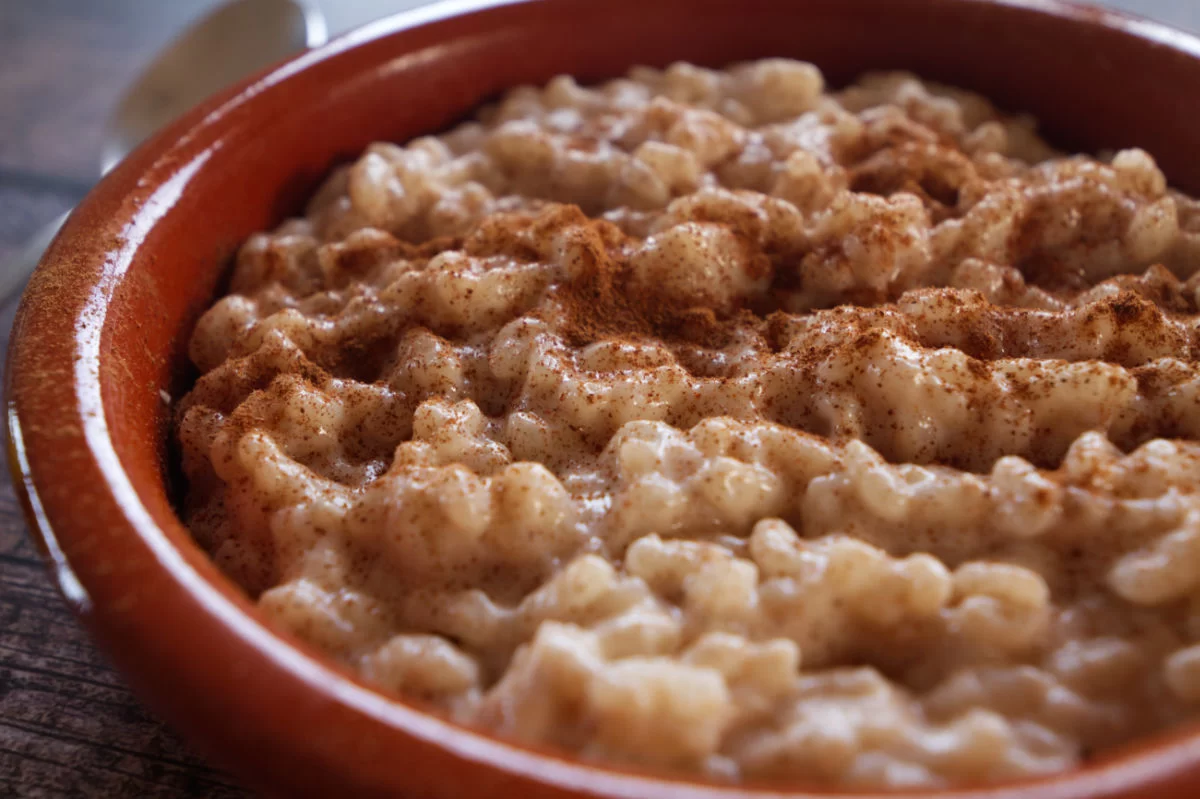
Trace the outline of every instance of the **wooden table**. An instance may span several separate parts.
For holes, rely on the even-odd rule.
[[[143,710],[65,610],[31,546],[10,485],[0,480],[0,796],[24,799],[64,797],[229,798],[247,796],[223,775],[196,759],[179,740]],[[153,53],[190,19],[218,0],[0,0],[0,266],[36,228],[76,204],[96,178],[102,123],[121,90]],[[324,0],[334,32],[399,7],[415,4],[415,0]],[[1200,30],[1200,4],[1192,0],[1115,0],[1111,3]],[[12,306],[0,308],[0,344],[6,346]]]
[[[0,488],[0,797],[140,797],[232,799],[248,795],[189,753],[181,742],[144,711],[66,611],[30,543],[10,485],[4,479]],[[38,228],[75,204],[97,178],[101,125],[122,87],[169,36],[215,0],[0,0],[0,265]],[[13,307],[0,310],[5,347]]]

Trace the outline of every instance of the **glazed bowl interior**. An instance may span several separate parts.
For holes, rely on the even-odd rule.
[[[400,141],[442,129],[503,89],[569,72],[585,82],[619,75],[635,64],[663,66],[679,59],[712,66],[769,55],[813,60],[835,84],[872,69],[901,69],[981,92],[1009,109],[1034,113],[1052,142],[1083,151],[1138,145],[1154,154],[1176,187],[1200,191],[1194,98],[1200,97],[1200,41],[1158,26],[1055,2],[964,0],[526,0],[479,9],[451,2],[381,22],[310,53],[208,103],[139,150],[79,207],[32,280],[15,325],[8,380],[10,458],[34,528],[66,597],[146,701],[208,753],[256,786],[286,795],[612,797],[769,795],[771,791],[690,783],[603,769],[490,739],[373,693],[302,645],[263,627],[250,602],[210,564],[179,521],[172,503],[178,486],[169,443],[170,400],[189,388],[186,344],[191,326],[215,296],[238,243],[298,212],[323,175],[376,140]],[[1200,784],[1200,742],[1184,731],[1074,773],[1022,786],[966,790],[953,795],[1055,797],[1172,795]]]

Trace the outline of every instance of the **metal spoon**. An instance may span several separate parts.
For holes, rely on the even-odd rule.
[[[100,175],[107,173],[146,138],[212,94],[242,78],[298,52],[324,43],[328,35],[324,17],[311,0],[234,0],[223,5],[189,27],[161,51],[125,93],[107,123],[101,151]],[[36,232],[19,254],[0,271],[0,304],[4,304],[23,286],[70,213],[66,213]]]

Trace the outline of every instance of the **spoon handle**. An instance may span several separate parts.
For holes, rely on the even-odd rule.
[[[6,304],[13,295],[21,291],[53,240],[69,215],[69,210],[41,228],[33,235],[20,252],[0,269],[0,305]]]

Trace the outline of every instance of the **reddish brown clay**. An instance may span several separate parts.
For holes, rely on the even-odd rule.
[[[370,692],[330,663],[263,626],[253,608],[192,543],[172,507],[165,393],[179,395],[190,378],[182,346],[198,313],[210,302],[237,242],[297,210],[322,174],[375,139],[401,140],[443,127],[504,87],[570,72],[584,80],[613,76],[636,63],[663,65],[682,58],[713,66],[768,54],[816,61],[837,82],[870,68],[901,68],[984,92],[1010,108],[1034,112],[1059,144],[1088,150],[1134,144],[1153,152],[1177,186],[1200,192],[1200,120],[1193,108],[1200,91],[1200,40],[1162,27],[1084,7],[1039,0],[528,0],[481,8],[449,3],[377,23],[276,69],[208,103],[140,149],[96,189],[75,212],[30,284],[16,322],[7,385],[11,462],[28,514],[65,596],[147,703],[201,748],[256,788],[286,796],[726,798],[804,795],[687,783],[599,768],[490,739]],[[1200,794],[1200,732],[1181,731],[1054,780],[943,794],[964,798],[1176,797]]]

